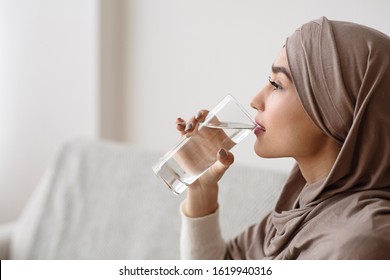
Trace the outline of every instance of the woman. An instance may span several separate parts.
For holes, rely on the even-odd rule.
[[[256,139],[254,150],[260,157],[293,157],[296,162],[273,211],[258,224],[252,226],[234,239],[226,243],[221,236],[218,223],[218,181],[233,162],[233,154],[224,150],[219,151],[217,163],[187,190],[187,198],[181,207],[183,220],[181,240],[182,258],[235,259],[390,259],[390,38],[375,30],[353,23],[330,21],[324,17],[305,24],[290,37],[273,64],[269,82],[254,98],[250,104],[257,110],[256,121],[259,126],[255,131]],[[201,111],[189,121],[178,120],[176,128],[184,134],[192,131],[198,122],[203,120],[208,111]]]

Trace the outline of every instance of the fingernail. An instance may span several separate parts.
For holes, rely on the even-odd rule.
[[[186,121],[179,117],[176,119],[176,125],[183,126],[186,124]]]
[[[227,157],[227,153],[224,149],[220,149],[219,152],[220,159],[221,157],[222,159]]]
[[[196,114],[195,119],[198,120],[202,117],[203,113],[204,112],[200,111]]]
[[[187,124],[185,128],[185,130],[186,132],[192,129],[193,128],[193,124],[194,123],[191,122],[187,123]]]

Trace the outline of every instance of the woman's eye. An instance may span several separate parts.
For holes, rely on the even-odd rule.
[[[273,86],[274,90],[282,89],[281,88],[281,86],[274,81],[270,79],[272,78],[271,77],[269,77],[269,83]]]

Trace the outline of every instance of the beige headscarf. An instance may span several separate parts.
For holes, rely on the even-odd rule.
[[[273,212],[259,224],[251,227],[245,232],[229,243],[227,257],[238,259],[246,258],[291,259],[390,259],[390,38],[376,30],[353,23],[332,21],[323,17],[304,25],[287,39],[286,48],[289,65],[294,83],[304,108],[317,126],[343,146],[329,175],[321,181],[308,185],[305,181],[298,167],[294,167]]]

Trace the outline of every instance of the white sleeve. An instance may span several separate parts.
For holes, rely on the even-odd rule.
[[[219,211],[218,209],[213,213],[207,216],[198,218],[189,218],[184,213],[183,208],[185,201],[180,205],[181,218],[182,222],[180,238],[180,249],[181,259],[186,260],[207,259],[211,260],[224,259],[226,251],[226,244],[221,234],[219,222]]]

